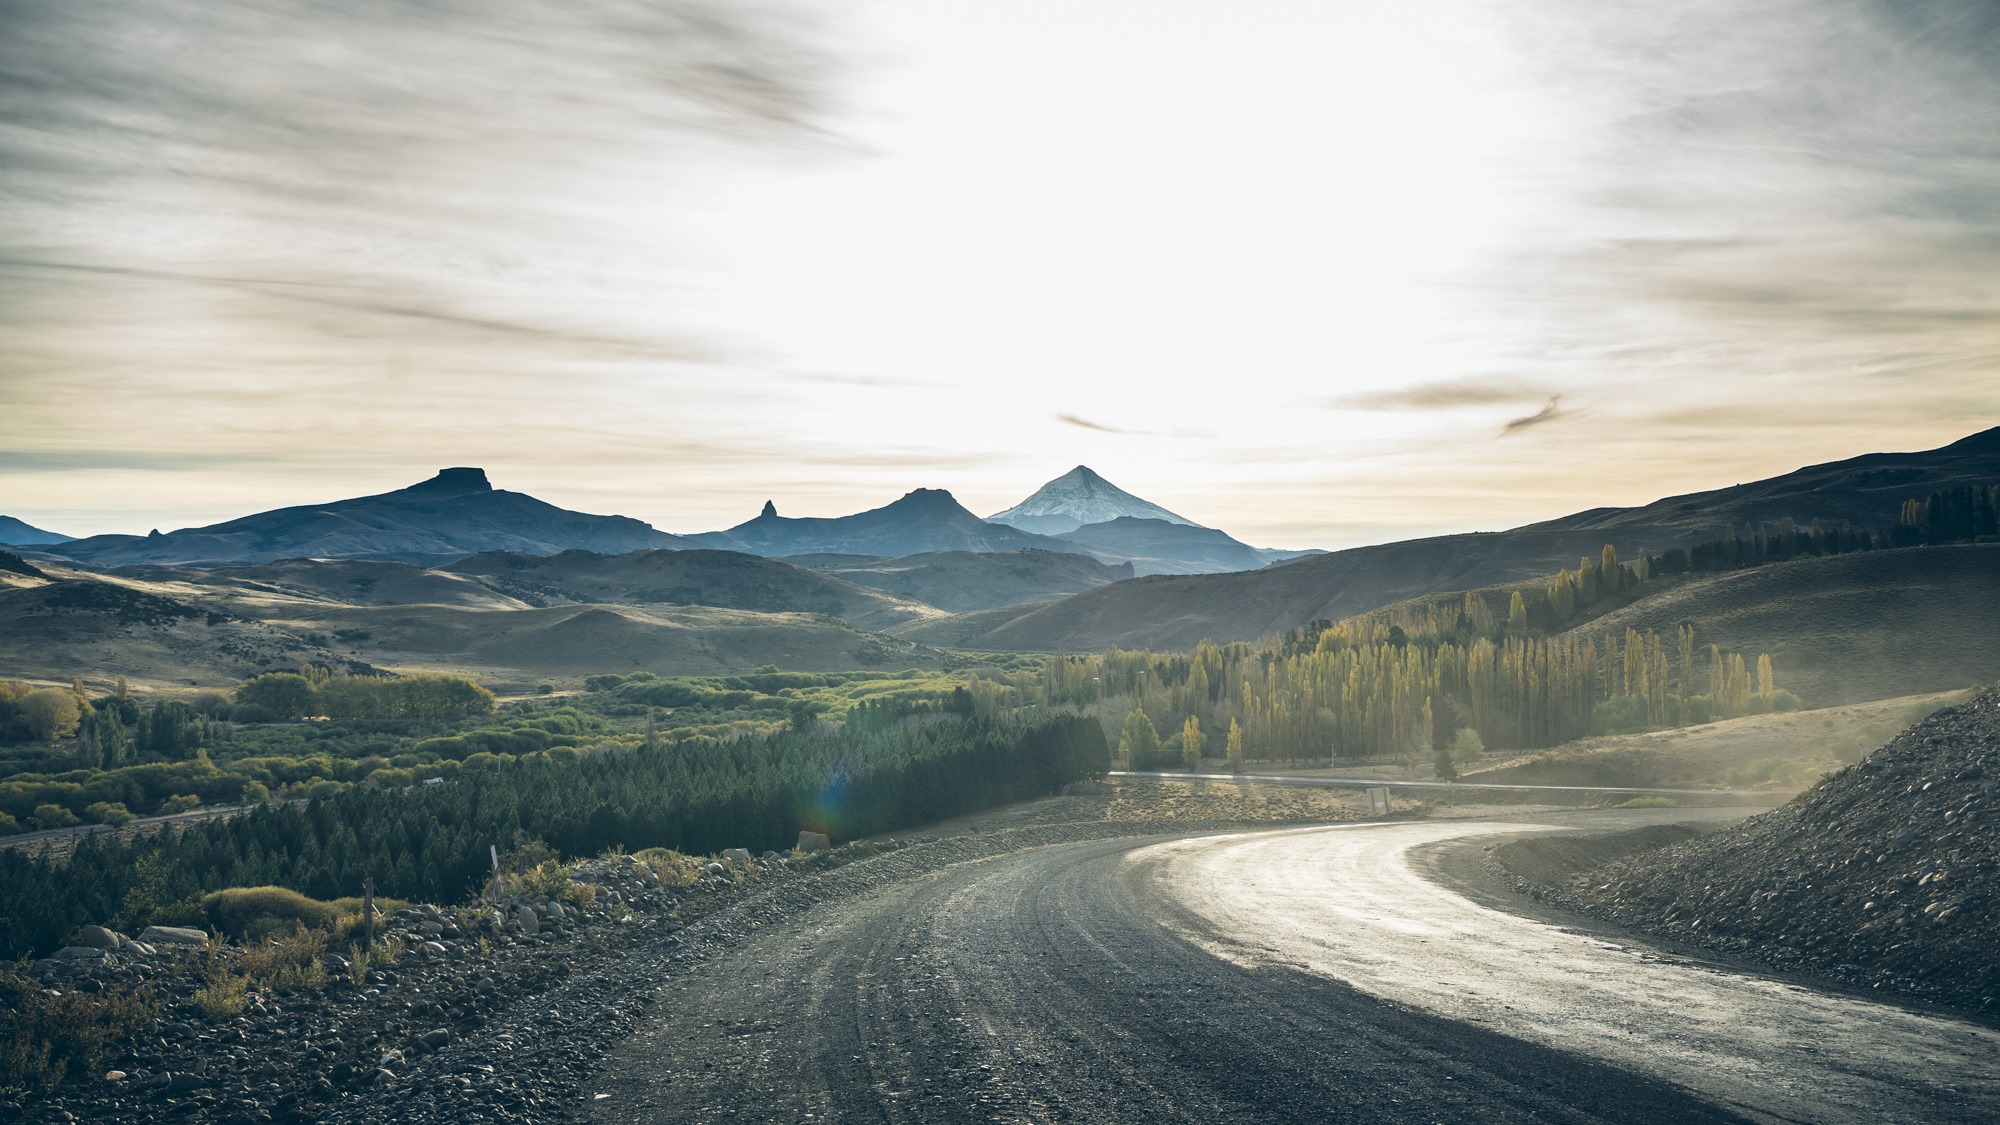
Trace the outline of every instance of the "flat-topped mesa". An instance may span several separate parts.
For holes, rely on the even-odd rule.
[[[492,487],[483,469],[478,467],[451,467],[442,469],[433,477],[410,487],[405,491],[450,496],[493,491]]]

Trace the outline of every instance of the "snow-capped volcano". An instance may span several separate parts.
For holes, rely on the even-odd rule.
[[[988,517],[990,521],[1045,535],[1061,535],[1083,526],[1128,517],[1159,520],[1192,527],[1203,526],[1118,488],[1087,467],[1081,465],[1047,483],[1021,503]]]

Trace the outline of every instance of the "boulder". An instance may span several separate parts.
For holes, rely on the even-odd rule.
[[[524,935],[533,936],[540,930],[540,920],[535,910],[529,906],[523,905],[516,908],[513,921],[518,924]]]
[[[744,869],[749,868],[752,862],[752,857],[748,850],[743,848],[730,848],[724,850],[721,854],[722,859],[733,866]]]
[[[807,853],[816,853],[825,851],[830,848],[830,839],[825,833],[801,830],[796,846],[797,850]]]
[[[150,926],[139,935],[138,941],[157,947],[163,945],[184,946],[205,945],[208,940],[208,934],[201,930],[186,927]]]
[[[121,943],[121,935],[97,925],[85,925],[80,932],[80,943],[85,946],[106,950],[116,950]]]
[[[61,962],[101,962],[108,956],[105,949],[86,946],[70,946],[57,950],[51,955],[52,959]]]

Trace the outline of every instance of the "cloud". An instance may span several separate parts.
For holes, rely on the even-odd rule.
[[[1089,420],[1070,413],[1059,413],[1055,415],[1057,420],[1065,424],[1098,432],[1123,435],[1143,435],[1144,431],[1136,431],[1119,428]]]
[[[1552,394],[1546,388],[1508,379],[1477,376],[1411,387],[1366,392],[1325,400],[1324,405],[1337,409],[1386,410],[1445,410],[1480,406],[1505,405],[1545,398]]]
[[[1509,420],[1502,428],[1501,436],[1507,436],[1524,429],[1549,422],[1574,412],[1561,410],[1559,406],[1561,395],[1551,397],[1543,408],[1534,414]]]

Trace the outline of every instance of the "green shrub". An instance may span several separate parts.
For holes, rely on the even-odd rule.
[[[98,802],[87,806],[85,810],[86,817],[96,823],[113,826],[123,825],[137,818],[123,803],[107,802]]]
[[[319,901],[287,888],[275,886],[256,886],[221,890],[202,896],[201,907],[211,926],[239,940],[252,940],[274,933],[288,932],[297,926],[320,929],[332,926],[343,913],[338,904]]]
[[[53,803],[37,805],[32,814],[32,818],[41,829],[53,829],[71,826],[79,822],[78,817],[67,808]]]
[[[209,1020],[216,1021],[231,1018],[241,1013],[245,1003],[248,982],[247,978],[229,973],[219,967],[212,971],[203,987],[193,993],[191,999],[194,1006]]]
[[[168,797],[160,803],[160,813],[165,814],[172,814],[190,811],[202,806],[202,799],[194,794],[179,794]]]

